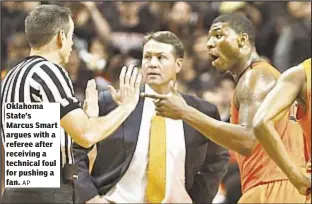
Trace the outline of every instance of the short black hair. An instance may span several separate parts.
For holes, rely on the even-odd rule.
[[[30,46],[37,48],[45,45],[51,41],[51,40],[59,31],[64,30],[65,33],[68,34],[70,26],[69,22],[70,22],[71,13],[70,9],[56,5],[42,5],[37,7],[26,17],[25,22],[25,30],[28,41]]]
[[[144,45],[151,40],[155,40],[155,41],[163,43],[172,45],[175,51],[175,54],[177,58],[184,58],[184,55],[185,53],[183,44],[179,38],[173,33],[169,31],[159,31],[146,35],[144,38],[144,40],[143,45]]]
[[[231,13],[229,14],[225,14],[221,15],[214,20],[213,23],[213,24],[222,22],[226,22],[230,24],[229,25],[237,34],[246,33],[248,36],[249,40],[252,45],[255,45],[255,29],[253,25],[249,19],[243,15],[241,14]]]

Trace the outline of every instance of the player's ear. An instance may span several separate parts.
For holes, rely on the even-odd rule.
[[[248,42],[249,38],[247,34],[245,33],[243,33],[239,35],[238,42],[239,47],[243,47]]]

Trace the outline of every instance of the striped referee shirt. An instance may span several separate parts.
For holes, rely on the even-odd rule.
[[[5,124],[4,117],[5,116],[4,109],[5,102],[31,102],[35,103],[46,102],[60,102],[60,118],[61,118],[74,109],[81,108],[79,101],[74,97],[73,86],[66,70],[63,68],[47,60],[40,56],[30,56],[10,70],[6,75],[2,84],[1,90],[2,118],[1,130],[2,140],[5,144],[5,137],[3,128]],[[61,165],[70,164],[74,163],[72,149],[72,138],[67,134],[63,128],[61,128]]]

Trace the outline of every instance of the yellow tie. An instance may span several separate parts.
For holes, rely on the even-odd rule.
[[[146,191],[146,198],[147,202],[152,203],[159,203],[163,200],[165,196],[166,182],[166,137],[165,118],[158,116],[153,116],[151,126],[150,136],[149,151],[149,161],[147,171],[147,177],[148,181]]]

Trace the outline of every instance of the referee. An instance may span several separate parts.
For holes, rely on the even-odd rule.
[[[104,117],[93,118],[89,118],[82,109],[78,100],[74,97],[73,86],[67,72],[63,67],[68,61],[73,43],[72,38],[74,29],[74,25],[69,9],[55,5],[43,5],[34,9],[27,17],[25,21],[25,29],[29,44],[31,48],[30,56],[9,71],[4,80],[2,85],[1,96],[1,104],[2,116],[1,133],[3,142],[5,143],[5,138],[3,126],[5,125],[4,116],[4,102],[60,102],[60,122],[62,127],[60,148],[61,154],[61,188],[53,188],[43,189],[33,188],[29,189],[17,188],[9,188],[5,189],[2,201],[4,203],[73,203],[73,191],[72,184],[74,179],[77,179],[75,171],[76,168],[74,163],[72,151],[72,139],[80,145],[86,148],[90,148],[94,144],[104,139],[117,129],[130,114],[134,110],[139,98],[139,88],[141,77],[136,68],[132,66],[123,68],[120,77],[120,95],[122,103],[114,110]],[[94,80],[88,83],[88,88],[93,89],[97,98],[97,93]]]

